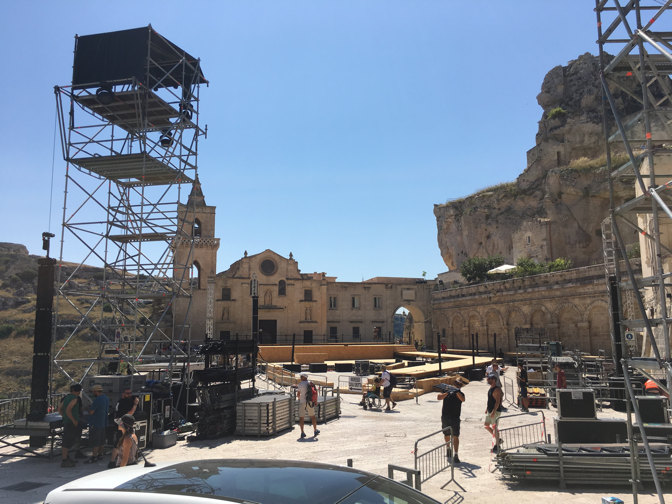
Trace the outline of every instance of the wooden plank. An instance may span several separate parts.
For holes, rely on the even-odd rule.
[[[407,352],[401,352],[397,353],[397,357],[405,357],[414,360],[418,357],[429,359],[438,359],[438,352],[422,351],[409,351]],[[471,358],[471,350],[462,350],[450,349],[445,352],[441,352],[442,360],[449,360],[460,359],[467,355]],[[491,355],[487,357],[491,360],[493,358]],[[478,357],[483,357],[483,355],[479,355]]]
[[[456,372],[460,370],[467,369],[474,367],[481,367],[488,364],[492,361],[492,357],[476,357],[474,366],[471,357],[462,357],[458,359],[441,363],[441,372]],[[407,367],[402,369],[389,371],[390,373],[399,376],[418,378],[436,375],[439,371],[439,364],[430,363],[419,366]]]
[[[366,360],[373,363],[380,364],[391,364],[395,363],[395,359],[393,357],[388,359],[356,359],[359,360]],[[355,360],[329,360],[324,363],[331,367],[338,363],[341,364],[355,364]]]

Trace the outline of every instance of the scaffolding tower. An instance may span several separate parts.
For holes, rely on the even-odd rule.
[[[62,150],[66,166],[59,263],[57,272],[52,380],[59,371],[70,381],[80,382],[89,374],[122,372],[121,366],[127,366],[130,375],[139,361],[154,360],[158,354],[172,362],[188,356],[190,337],[189,310],[192,293],[193,250],[196,232],[192,207],[180,203],[197,178],[198,139],[208,131],[199,124],[199,86],[206,83],[199,61],[149,27],[75,37],[72,85],[55,87],[56,105]],[[179,320],[174,307],[181,306]],[[79,262],[65,262],[79,256]]]
[[[604,112],[603,116],[605,136],[607,169],[609,173],[611,208],[610,215],[602,224],[606,274],[610,297],[612,341],[616,366],[623,375],[631,448],[637,448],[642,443],[653,477],[660,503],[665,502],[649,444],[646,427],[641,420],[638,403],[633,392],[631,374],[637,372],[657,382],[661,390],[668,391],[672,376],[670,349],[670,313],[672,294],[672,166],[672,83],[669,77],[672,72],[672,17],[669,12],[672,1],[648,0],[595,0]],[[626,180],[635,185],[632,197],[621,203],[615,203],[614,182]],[[636,503],[639,486],[638,449],[631,449],[633,494]],[[640,254],[626,246],[628,234],[638,233]],[[623,107],[619,95],[634,99],[635,108]],[[633,427],[631,412],[635,415],[637,422]],[[641,260],[641,275],[636,263]]]

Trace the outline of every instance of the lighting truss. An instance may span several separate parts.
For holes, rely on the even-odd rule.
[[[55,91],[60,138],[66,166],[60,254],[57,273],[57,292],[52,377],[57,370],[69,380],[81,382],[88,374],[97,373],[111,361],[124,361],[133,369],[137,363],[156,359],[158,354],[170,356],[170,362],[188,355],[190,336],[188,314],[180,321],[173,316],[175,303],[190,307],[192,291],[193,208],[180,204],[197,176],[198,139],[207,133],[199,124],[199,85],[207,83],[200,69],[200,62],[149,27],[76,38],[73,84],[55,87]],[[176,245],[189,250],[177,264]],[[84,351],[84,341],[98,343],[96,351]],[[73,256],[81,258],[69,264]]]

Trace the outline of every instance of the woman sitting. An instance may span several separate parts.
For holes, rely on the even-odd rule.
[[[135,420],[133,416],[129,414],[124,414],[118,421],[118,428],[121,432],[121,436],[115,448],[116,452],[116,459],[110,463],[108,467],[123,467],[127,465],[131,465],[137,463],[138,449],[138,439],[134,431],[134,424]]]

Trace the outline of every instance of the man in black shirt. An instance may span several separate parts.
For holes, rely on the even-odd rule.
[[[445,392],[440,393],[436,398],[443,401],[442,414],[441,420],[443,429],[451,428],[451,430],[444,430],[445,440],[448,448],[447,455],[450,456],[450,444],[452,436],[453,456],[453,462],[458,465],[460,461],[458,454],[459,446],[460,424],[460,419],[462,403],[465,401],[465,396],[461,389],[464,384],[459,376],[455,382],[455,387],[448,387]]]
[[[493,437],[493,453],[499,453],[499,445],[498,422],[502,409],[502,405],[503,393],[497,382],[499,377],[496,373],[487,374],[487,382],[490,387],[488,390],[488,398],[486,408],[485,425],[484,423],[485,428]]]
[[[520,390],[519,396],[522,409],[523,412],[529,412],[529,400],[527,387],[528,385],[528,378],[527,369],[522,361],[518,363],[518,379]]]
[[[135,412],[139,403],[139,397],[132,395],[132,392],[130,388],[125,388],[116,406],[114,415],[115,419],[121,418],[126,414],[134,415]]]

